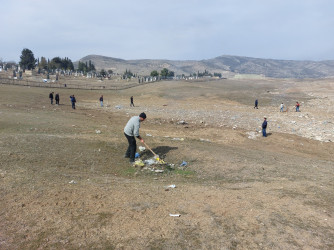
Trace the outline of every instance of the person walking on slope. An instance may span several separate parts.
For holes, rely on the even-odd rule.
[[[133,96],[131,96],[130,99],[130,107],[134,107],[133,98]]]
[[[300,112],[299,107],[300,109],[300,105],[299,102],[296,102],[296,107],[295,105],[296,109],[296,112]]]
[[[126,152],[124,156],[126,158],[130,158],[130,163],[133,164],[135,160],[136,146],[137,148],[135,136],[136,137],[143,143],[145,143],[143,139],[139,134],[140,123],[146,120],[146,113],[142,113],[138,116],[134,116],[130,118],[126,125],[124,129],[124,134],[128,141],[128,147]]]
[[[101,107],[103,107],[103,95],[101,95],[100,99],[99,99]]]
[[[258,99],[256,99],[255,102],[254,110],[255,108],[258,109]]]
[[[280,112],[285,112],[283,111],[284,109],[284,105],[285,104],[281,103],[280,108]]]
[[[267,122],[266,117],[264,117],[264,120],[262,124],[262,131],[263,137],[266,137],[268,135],[266,134]]]
[[[73,95],[71,96],[70,97],[71,102],[72,106],[72,109],[76,109],[75,108],[76,99],[74,95]]]
[[[59,95],[57,92],[55,96],[56,105],[59,105],[59,99],[60,101]]]
[[[51,105],[53,105],[53,97],[54,99],[53,93],[55,92],[51,92],[49,95],[50,101],[51,101]]]

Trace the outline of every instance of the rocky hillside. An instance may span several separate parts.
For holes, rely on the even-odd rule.
[[[97,70],[104,69],[106,70],[111,69],[116,73],[122,73],[127,69],[134,73],[141,75],[148,75],[154,70],[160,71],[161,69],[166,68],[172,71],[177,75],[183,74],[188,75],[192,73],[208,71],[211,73],[222,73],[223,76],[228,77],[232,77],[237,74],[254,74],[263,75],[267,77],[280,78],[321,78],[334,77],[334,60],[322,61],[302,61],[286,60],[264,59],[236,56],[220,56],[212,59],[196,61],[192,60],[177,61],[175,60],[154,60],[150,59],[132,60],[125,60],[117,58],[95,55],[88,55],[79,60],[83,62],[91,60],[94,64]]]

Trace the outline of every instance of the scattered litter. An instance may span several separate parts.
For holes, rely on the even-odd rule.
[[[171,140],[180,141],[184,141],[184,138],[174,138]]]
[[[142,146],[139,146],[140,153],[141,152],[142,152],[146,150],[146,148]]]
[[[118,109],[122,109],[122,106],[120,105],[116,105],[115,108]]]
[[[255,134],[257,133],[252,131],[250,132],[246,132],[246,135],[248,135],[248,138],[251,139],[255,139],[260,136],[258,135],[260,134]],[[260,132],[262,131],[258,131],[256,132]]]
[[[140,159],[139,159],[135,161],[134,166],[142,167],[145,166],[144,162]]]
[[[137,158],[133,165],[135,167],[140,167],[140,170],[143,171],[147,170],[152,172],[159,173],[163,173],[166,171],[170,171],[175,169],[179,167],[180,169],[186,166],[188,162],[183,161],[181,165],[179,166],[175,166],[175,164],[167,163],[165,162],[156,155],[155,156],[148,159],[143,160],[139,158]],[[174,188],[177,186],[174,184],[167,186],[166,189],[170,188]],[[139,153],[135,153],[138,154],[139,156]]]
[[[169,216],[174,217],[180,217],[182,215],[180,214],[169,214]]]
[[[72,180],[68,183],[71,184],[77,184],[77,182],[73,180]]]
[[[182,120],[182,121],[177,122],[177,124],[185,125],[188,124],[188,123]]]
[[[182,166],[180,167],[187,166],[187,162],[185,161],[184,161],[179,165]]]
[[[146,136],[152,136],[152,135],[147,133]]]
[[[151,158],[152,159],[145,160],[144,163],[149,165],[156,164],[157,163],[155,159]]]
[[[175,164],[170,163],[170,164],[167,165],[172,169],[175,169]]]
[[[101,134],[101,131],[99,130],[95,130],[96,134]]]
[[[200,138],[200,141],[205,142],[212,142],[208,139],[206,139]]]
[[[155,160],[159,161],[160,164],[165,164],[165,161],[161,160],[163,159],[158,158]]]
[[[139,153],[135,153],[135,158],[139,158],[140,156],[140,154]]]
[[[176,185],[174,184],[167,186],[167,188],[176,188]]]

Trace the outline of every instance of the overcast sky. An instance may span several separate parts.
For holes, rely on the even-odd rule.
[[[170,0],[166,1],[154,0],[63,0],[52,1],[44,0],[0,0],[1,21],[0,26],[0,58],[4,61],[19,61],[22,50],[26,48],[31,49],[36,58],[43,56],[50,59],[57,56],[68,57],[74,61],[91,54],[127,59],[150,59],[195,60],[208,59],[223,55],[234,55],[261,58],[296,60],[334,60],[334,0]]]

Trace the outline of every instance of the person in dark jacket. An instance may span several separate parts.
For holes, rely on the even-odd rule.
[[[50,101],[51,101],[51,105],[53,105],[53,100],[54,98],[53,93],[55,92],[51,92],[49,95]]]
[[[75,108],[76,99],[74,95],[70,96],[72,107],[72,109],[76,109]]]
[[[136,148],[137,146],[135,137],[139,139],[143,144],[144,142],[143,138],[139,135],[139,133],[140,123],[144,121],[146,118],[146,113],[142,113],[138,116],[133,116],[127,123],[124,129],[124,134],[128,141],[128,147],[124,157],[126,158],[130,158],[130,163],[133,164],[135,159]]]
[[[57,92],[55,96],[56,105],[59,105],[59,99],[60,101],[59,95]]]
[[[130,107],[134,107],[133,98],[133,96],[131,96],[130,99]]]
[[[258,109],[258,99],[255,100],[254,110],[255,108]]]
[[[103,107],[103,95],[102,94],[99,100],[100,102],[100,106]]]
[[[267,120],[265,116],[264,119],[264,120],[262,124],[262,131],[263,137],[266,137],[267,136],[266,132],[267,124]]]

